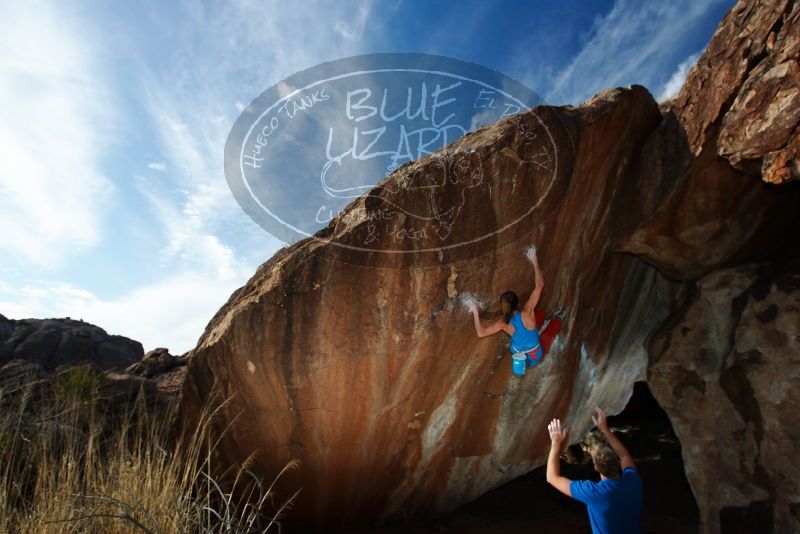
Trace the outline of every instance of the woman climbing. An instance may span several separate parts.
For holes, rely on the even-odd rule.
[[[531,367],[540,364],[560,329],[564,314],[563,308],[558,307],[546,318],[543,311],[536,310],[544,285],[544,283],[535,248],[531,247],[525,254],[534,266],[535,280],[535,287],[522,309],[518,309],[519,299],[515,292],[509,291],[502,294],[500,300],[504,317],[486,328],[480,323],[478,304],[474,299],[469,301],[469,307],[472,312],[477,333],[480,338],[494,335],[501,331],[507,333],[511,338],[510,351],[515,355],[525,354],[525,367]]]

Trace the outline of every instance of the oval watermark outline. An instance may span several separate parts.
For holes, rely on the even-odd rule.
[[[323,243],[329,243],[342,248],[367,253],[399,254],[440,252],[474,244],[503,232],[522,221],[538,208],[548,198],[553,187],[557,181],[559,166],[558,145],[549,129],[535,111],[535,106],[546,105],[543,99],[541,104],[529,107],[517,97],[506,91],[483,81],[446,71],[416,68],[382,68],[361,70],[344,73],[313,82],[294,90],[278,99],[253,120],[242,140],[238,159],[239,177],[250,197],[266,214],[286,228],[305,238],[311,238]],[[285,221],[262,203],[258,196],[254,193],[247,178],[243,164],[245,148],[256,126],[275,108],[289,101],[294,96],[321,84],[367,74],[405,72],[437,75],[467,82],[496,91],[518,104],[523,111],[503,117],[500,120],[530,112],[548,136],[553,152],[554,169],[547,187],[537,200],[526,212],[502,227],[480,236],[457,243],[428,248],[421,248],[408,250],[361,247],[338,242],[335,237],[322,238],[315,234],[311,234]],[[541,100],[540,96],[520,82],[502,73],[475,63],[439,55],[420,53],[379,53],[347,57],[314,66],[301,72],[305,73],[315,68],[334,64],[338,62],[370,57],[403,56],[406,60],[416,57],[431,58],[453,62],[466,66],[476,67],[496,74],[519,85]],[[251,106],[278,85],[274,84],[251,102]],[[369,192],[348,198],[356,199],[371,196]],[[447,145],[425,157],[434,157],[438,151],[447,150]],[[454,142],[461,140],[475,131],[464,134]]]

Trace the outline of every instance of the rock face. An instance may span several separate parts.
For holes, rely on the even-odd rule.
[[[590,408],[599,404],[614,412],[626,405],[634,380],[651,379],[655,396],[673,419],[687,455],[687,469],[708,533],[754,510],[773,519],[773,526],[790,525],[799,500],[792,484],[800,472],[781,455],[791,455],[797,386],[787,373],[797,318],[796,293],[780,293],[794,279],[774,277],[759,286],[759,266],[797,254],[799,184],[770,185],[796,177],[797,2],[741,2],[729,12],[677,98],[659,107],[642,86],[605,91],[576,108],[538,107],[467,135],[443,151],[399,168],[366,197],[358,199],[316,236],[279,251],[214,316],[193,354],[183,391],[183,414],[190,425],[210,398],[229,399],[221,426],[231,425],[217,450],[222,463],[239,461],[254,453],[254,470],[269,478],[295,458],[303,467],[284,480],[287,488],[303,490],[289,520],[316,529],[438,513],[455,507],[544,463],[549,444],[545,423],[554,416],[567,419],[575,443],[590,429]],[[460,298],[473,293],[484,305],[483,320],[497,318],[499,293],[511,289],[525,296],[533,287],[533,272],[522,251],[536,243],[546,283],[541,306],[565,305],[570,315],[546,361],[520,380],[512,376],[505,339],[478,339]],[[395,229],[408,230],[409,221],[387,205],[415,212],[426,206],[444,206],[456,195],[469,219],[400,244],[414,254],[355,256],[351,247],[370,238],[376,220],[390,218]],[[455,172],[441,189],[424,196],[414,186],[421,176],[435,175],[443,164]],[[733,418],[719,441],[711,424],[719,407]],[[524,132],[547,131],[555,149],[542,161],[543,146]],[[473,253],[457,256],[434,246],[467,242]],[[757,304],[751,287],[771,288]],[[711,490],[727,476],[731,491]],[[780,395],[765,386],[771,380],[780,382]],[[491,236],[469,243],[471,235]]]
[[[699,505],[704,532],[792,532],[798,530],[797,468],[786,464],[796,455],[796,433],[790,420],[796,416],[800,392],[795,375],[798,315],[795,262],[774,264],[776,258],[800,257],[797,184],[773,185],[798,178],[800,83],[797,67],[800,44],[800,3],[793,1],[739,2],[726,16],[677,97],[661,107],[665,118],[644,147],[641,181],[655,168],[655,177],[674,184],[673,191],[655,211],[652,218],[619,243],[618,250],[634,253],[673,279],[687,281],[676,298],[683,303],[681,309],[656,330],[648,344],[651,360],[648,377],[653,393],[672,420],[683,447],[686,472]],[[791,198],[791,204],[783,204],[779,197]]]
[[[691,69],[680,93],[663,107],[664,119],[648,141],[643,151],[638,172],[642,189],[658,191],[669,188],[669,194],[646,223],[638,227],[627,240],[618,243],[617,250],[636,254],[673,279],[695,280],[715,268],[775,255],[774,249],[786,243],[786,228],[796,228],[796,223],[787,224],[785,218],[797,220],[797,210],[780,198],[796,194],[796,186],[789,189],[753,181],[757,177],[766,182],[781,182],[797,176],[798,126],[800,122],[800,80],[796,72],[800,42],[800,3],[789,1],[740,2],[726,15],[696,66]],[[777,205],[784,206],[778,214],[773,211]],[[656,202],[646,197],[648,207]]]
[[[766,182],[776,183],[800,179],[800,165],[798,161],[800,114],[800,8],[795,0],[739,2],[725,17],[698,63],[688,75],[682,91],[675,100],[672,109],[684,125],[691,151],[696,155],[709,148],[738,168],[754,173],[760,172]]]
[[[800,394],[800,263],[745,266],[713,272],[700,280],[685,309],[653,336],[649,345],[652,358],[648,378],[653,393],[670,416],[675,430],[682,443],[686,473],[698,502],[705,530],[714,531],[789,532],[800,532],[800,518],[795,512],[800,495],[796,463],[800,448],[800,436],[796,420]]]

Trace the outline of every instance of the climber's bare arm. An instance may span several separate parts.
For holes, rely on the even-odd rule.
[[[485,328],[481,323],[477,306],[472,309],[475,327],[478,337],[482,338],[494,335],[504,330],[507,325],[504,321],[500,320]]]
[[[525,310],[530,316],[534,316],[535,309],[538,303],[544,286],[544,282],[540,267],[539,266],[537,254],[535,248],[530,248],[526,255],[533,265],[535,276],[535,287],[528,300],[525,306]]]
[[[551,438],[551,448],[549,453],[546,474],[547,482],[566,495],[571,497],[570,485],[571,480],[560,475],[560,453],[562,445],[566,438],[566,430],[561,424],[560,419],[553,419],[548,426],[548,430]]]
[[[468,306],[472,314],[477,335],[481,338],[494,335],[501,331],[506,331],[510,334],[512,333],[508,331],[509,325],[502,320],[499,320],[493,324],[487,327],[484,327],[481,322],[479,314],[479,308],[477,302],[471,298],[468,302]]]

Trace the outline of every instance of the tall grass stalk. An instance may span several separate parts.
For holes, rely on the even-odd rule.
[[[34,404],[29,391],[23,392],[0,412],[0,532],[43,533],[78,533],[265,532],[279,529],[280,513],[289,506],[297,494],[277,503],[272,490],[274,483],[267,485],[250,471],[252,456],[231,470],[218,470],[214,460],[220,437],[213,430],[225,403],[206,407],[192,433],[180,433],[173,426],[176,406],[155,410],[140,393],[135,403],[121,414],[113,414],[113,404],[100,393],[101,388],[90,374],[87,385],[75,383],[76,377],[56,388],[48,403],[39,399]],[[291,462],[278,476],[297,465]]]

